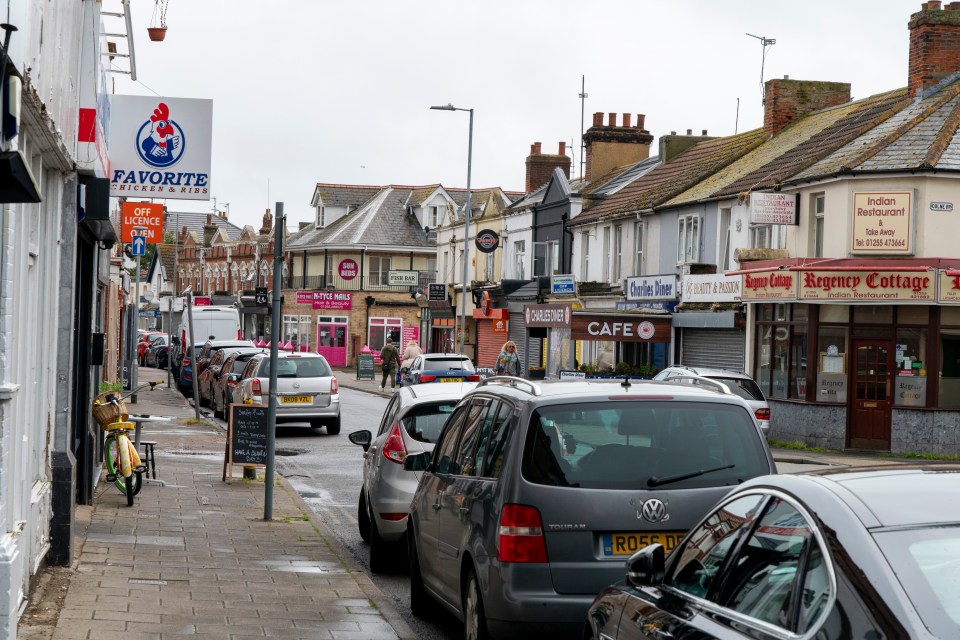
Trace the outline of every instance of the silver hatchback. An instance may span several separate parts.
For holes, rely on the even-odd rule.
[[[730,392],[743,398],[750,406],[764,434],[768,434],[770,429],[770,406],[756,382],[748,375],[732,370],[714,368],[677,365],[662,370],[655,376],[653,380],[666,381],[676,378],[687,378],[691,376],[704,377],[724,384]]]
[[[407,455],[432,451],[446,421],[463,395],[474,388],[476,384],[456,382],[403,387],[393,396],[383,415],[376,435],[366,429],[349,434],[350,442],[363,447],[364,455],[362,485],[358,505],[358,526],[361,537],[370,544],[370,569],[377,573],[386,568],[391,560],[404,555],[404,548],[390,549],[392,544],[401,542],[406,531],[410,502],[416,489],[421,472],[404,470],[403,462]]]

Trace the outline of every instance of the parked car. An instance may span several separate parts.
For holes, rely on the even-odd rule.
[[[431,597],[464,621],[465,637],[579,637],[585,612],[598,591],[621,577],[623,560],[652,541],[671,549],[724,494],[748,479],[777,471],[771,454],[747,403],[714,383],[687,385],[648,381],[556,381],[537,383],[507,376],[485,379],[456,406],[432,454],[408,454],[403,468],[424,471],[410,506],[408,528],[411,606],[415,616],[429,612]]]
[[[139,334],[138,342],[136,346],[136,353],[137,363],[142,366],[145,366],[145,353],[151,344],[153,339],[159,336],[166,336],[166,333],[151,331]]]
[[[224,345],[208,341],[205,345],[203,355],[198,357],[198,383],[199,401],[201,406],[207,405],[212,407],[213,390],[214,382],[218,378],[223,363],[228,356],[238,351],[246,350],[252,353],[257,353],[263,351],[248,340],[249,345],[240,346]]]
[[[299,353],[279,352],[277,366],[277,387],[278,403],[275,424],[294,422],[308,422],[312,428],[325,427],[328,435],[338,435],[341,427],[339,385],[326,359],[319,354],[305,352]],[[240,383],[234,391],[234,403],[267,404],[270,372],[270,353],[260,353],[251,358],[241,376]]]
[[[409,367],[401,370],[400,386],[440,382],[479,382],[480,378],[469,358],[462,354],[427,353],[416,357]]]
[[[158,353],[161,348],[165,349],[168,346],[169,338],[167,334],[159,334],[151,338],[144,352],[142,359],[142,366],[161,367],[158,363]]]
[[[190,351],[188,347],[181,354],[177,376],[180,391],[187,396],[191,396],[193,392],[193,388],[192,384],[193,378],[193,362],[190,356]],[[205,343],[194,343],[194,350],[198,359],[199,359],[203,347]]]
[[[748,375],[731,370],[702,367],[680,366],[673,366],[660,371],[653,379],[658,380],[669,380],[673,378],[693,375],[704,377],[721,382],[733,393],[740,396],[751,406],[764,434],[768,434],[770,427],[770,406],[756,382]]]
[[[960,593],[957,586],[960,557],[960,465],[933,465],[925,467],[846,468],[798,475],[771,476],[748,481],[722,500],[667,558],[659,544],[645,547],[626,562],[626,580],[602,592],[590,607],[584,638],[632,639],[641,637],[722,639],[811,638],[826,640],[857,638],[900,638],[923,639],[960,637]]]
[[[432,451],[446,421],[457,403],[476,384],[456,382],[404,387],[390,399],[375,435],[369,430],[354,431],[349,437],[351,442],[364,448],[363,476],[358,505],[358,525],[361,537],[370,544],[370,567],[373,572],[381,572],[398,555],[402,558],[405,554],[403,543],[410,504],[421,473],[403,469],[403,462],[408,453],[420,453]]]
[[[250,359],[258,353],[263,353],[262,349],[239,348],[228,355],[221,366],[218,376],[214,376],[211,406],[215,417],[227,417],[229,405],[233,400],[234,389],[238,386],[241,375]]]

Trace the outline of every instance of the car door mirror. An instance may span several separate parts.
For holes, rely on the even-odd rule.
[[[658,586],[663,583],[665,572],[665,557],[663,545],[658,544],[651,544],[638,551],[626,561],[626,581],[635,587]]]
[[[423,471],[428,469],[431,459],[431,453],[427,452],[409,454],[403,461],[403,468],[407,471]]]
[[[368,430],[361,430],[349,434],[348,438],[350,442],[363,448],[364,452],[368,450],[372,441],[372,433]]]

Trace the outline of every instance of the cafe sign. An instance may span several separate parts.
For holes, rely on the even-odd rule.
[[[795,301],[797,297],[797,273],[784,270],[770,270],[743,274],[740,299],[745,302],[768,301]]]
[[[671,324],[669,319],[649,318],[638,317],[632,318],[616,315],[607,316],[599,315],[573,315],[571,334],[572,340],[591,340],[596,341],[611,340],[621,342],[642,342],[669,343],[671,339]]]
[[[909,303],[935,303],[937,279],[933,271],[862,270],[864,271],[804,271],[799,273],[799,300],[805,301],[884,302]]]
[[[853,198],[851,237],[851,253],[857,255],[912,255],[914,238],[914,191],[854,192]]]

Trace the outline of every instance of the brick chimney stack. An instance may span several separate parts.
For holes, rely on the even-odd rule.
[[[560,141],[557,155],[551,154],[543,154],[541,142],[536,142],[531,145],[530,155],[526,158],[526,193],[530,193],[551,180],[555,168],[560,168],[569,180],[571,160],[566,154],[565,142]]]
[[[641,114],[636,114],[636,123],[631,125],[631,113],[623,113],[621,126],[617,126],[617,114],[612,112],[607,114],[608,118],[607,125],[604,125],[604,115],[601,111],[593,114],[593,126],[584,133],[585,154],[585,178],[589,180],[598,177],[615,168],[627,166],[648,158],[650,146],[654,137],[644,128],[645,116]]]
[[[911,15],[908,25],[910,42],[909,55],[908,88],[910,97],[916,97],[924,90],[934,86],[946,77],[960,71],[960,2],[949,2],[943,10],[940,1],[929,1],[922,3],[920,12]]]
[[[773,79],[765,83],[764,131],[768,136],[777,133],[793,122],[814,111],[845,103],[850,101],[850,83],[792,80],[786,75],[783,79]]]
[[[207,214],[207,218],[206,223],[203,228],[203,244],[206,248],[211,246],[212,240],[216,233],[218,228],[217,224],[213,220],[213,214]]]

